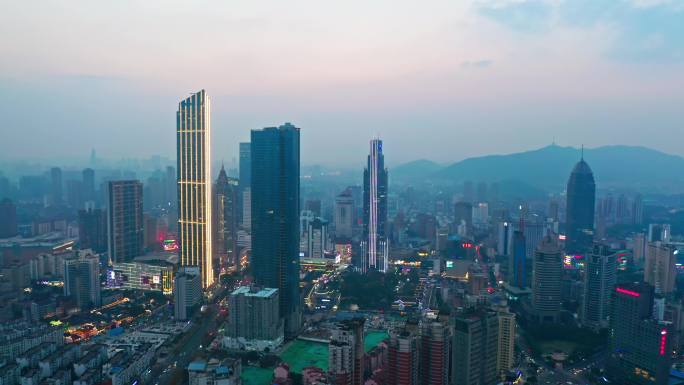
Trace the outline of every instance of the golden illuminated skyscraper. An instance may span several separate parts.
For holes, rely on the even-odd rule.
[[[211,160],[210,147],[211,126],[210,119],[210,100],[205,91],[201,90],[180,102],[177,114],[177,173],[178,195],[178,238],[180,242],[179,256],[181,268],[190,272],[194,271],[201,275],[202,284],[204,288],[210,286],[214,280],[212,267],[212,235],[211,194],[212,188],[210,164]]]

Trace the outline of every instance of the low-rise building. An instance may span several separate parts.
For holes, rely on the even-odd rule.
[[[113,263],[112,267],[107,274],[107,285],[110,287],[117,287],[125,289],[141,290],[160,291],[165,294],[171,294],[173,289],[173,277],[174,267],[171,263],[152,261],[150,262],[129,262]]]
[[[223,360],[211,359],[209,361],[201,360],[194,361],[189,364],[188,369],[189,385],[242,385],[241,375],[242,369],[240,359],[227,358]]]

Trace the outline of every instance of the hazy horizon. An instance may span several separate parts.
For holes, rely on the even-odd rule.
[[[237,157],[238,142],[248,140],[249,130],[291,122],[302,129],[302,164],[342,165],[364,164],[369,138],[378,134],[384,140],[388,165],[424,158],[445,164],[474,156],[524,151],[555,143],[565,146],[640,145],[676,155],[684,155],[676,138],[684,128],[684,39],[684,6],[668,0],[630,0],[610,2],[538,0],[438,1],[429,4],[407,1],[379,1],[364,5],[360,13],[357,2],[324,4],[310,0],[282,3],[273,1],[240,3],[134,3],[50,2],[37,7],[21,2],[6,3],[0,33],[14,38],[0,40],[0,112],[3,116],[0,159],[31,158],[58,159],[82,153],[85,160],[93,147],[103,159],[144,158],[157,154],[175,159],[175,114],[179,100],[204,87],[212,98],[213,153],[215,162]]]

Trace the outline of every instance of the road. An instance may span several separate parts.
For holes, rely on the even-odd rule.
[[[171,350],[169,359],[170,365],[166,367],[155,367],[149,377],[150,380],[144,382],[151,384],[171,384],[179,378],[183,378],[186,369],[188,365],[194,357],[195,353],[201,350],[200,347],[207,333],[216,333],[219,326],[217,321],[218,307],[216,304],[222,300],[227,292],[225,287],[220,287],[213,297],[212,302],[207,308],[206,312],[200,315],[199,323],[195,323],[187,333]],[[196,317],[193,321],[197,321]]]
[[[568,365],[563,368],[556,368],[546,363],[546,361],[538,357],[534,358],[529,355],[529,348],[523,337],[518,334],[516,337],[516,345],[520,347],[524,358],[521,369],[525,375],[525,378],[533,375],[537,375],[538,384],[543,385],[569,384],[578,385],[591,384],[586,375],[589,371],[584,369],[594,366],[600,366],[604,359],[605,353],[600,352],[572,365]],[[527,364],[532,361],[540,367],[540,373],[535,373],[528,369]],[[583,369],[577,372],[573,369]]]

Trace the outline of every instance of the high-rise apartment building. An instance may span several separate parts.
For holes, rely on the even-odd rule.
[[[174,277],[173,291],[174,303],[174,316],[176,320],[180,321],[189,319],[202,297],[202,279],[200,275],[187,272],[181,272]]]
[[[419,337],[412,331],[405,328],[391,333],[388,343],[388,358],[387,385],[416,385],[421,384],[419,374],[419,364],[420,360],[419,353]]]
[[[423,385],[445,385],[449,384],[449,356],[451,348],[451,335],[449,325],[441,320],[424,320],[420,326],[420,376]]]
[[[184,268],[191,268],[197,270],[201,278],[202,287],[206,288],[213,284],[214,280],[212,265],[212,203],[211,144],[211,128],[210,99],[205,90],[201,90],[180,102],[177,113],[177,174],[178,196],[178,233],[180,265]]]
[[[308,225],[306,237],[307,244],[306,255],[309,258],[324,258],[326,252],[330,249],[329,245],[328,230],[328,222],[319,217],[315,217]]]
[[[214,187],[213,211],[214,219],[213,229],[214,233],[213,239],[214,245],[213,255],[214,259],[214,271],[220,273],[228,264],[237,265],[237,249],[238,211],[238,180],[228,177],[223,166],[222,167]]]
[[[102,253],[107,251],[108,245],[108,235],[107,214],[106,210],[90,208],[86,210],[79,210],[78,213],[79,239],[80,249],[90,249],[97,253]]]
[[[495,312],[480,309],[476,309],[455,315],[454,320],[454,332],[452,350],[452,384],[467,385],[486,385],[495,384],[498,378],[497,367],[497,356],[499,321]]]
[[[654,298],[654,288],[646,283],[618,284],[612,294],[609,340],[609,354],[606,361],[606,376],[612,383],[628,385],[664,385],[668,383],[674,339],[672,325],[653,318]]]
[[[240,349],[249,348],[261,351],[265,350],[274,351],[283,341],[283,323],[279,311],[278,289],[272,288],[262,288],[246,286],[241,286],[232,292],[229,299],[229,317],[226,328],[226,335],[232,348]]]
[[[142,193],[142,183],[136,180],[127,180],[123,181],[109,181],[108,186],[108,250],[110,262],[127,262],[143,253],[143,243],[144,227],[142,209],[143,198]]]
[[[642,224],[643,220],[643,197],[638,193],[633,199],[632,204],[632,208],[631,212],[632,218],[632,223],[637,225]]]
[[[454,206],[454,225],[458,227],[462,225],[465,227],[465,232],[464,236],[469,236],[472,234],[473,218],[473,205],[468,201],[463,201],[459,202],[456,202]]]
[[[589,251],[593,242],[594,228],[594,219],[596,188],[593,173],[589,166],[583,158],[574,166],[567,184],[566,232],[566,253],[571,254],[579,254],[583,255]]]
[[[515,347],[516,325],[515,314],[507,311],[497,312],[498,322],[498,332],[497,355],[497,371],[498,375],[505,374],[508,370],[512,369],[515,362]]]
[[[100,270],[99,265],[99,257],[82,251],[75,256],[64,260],[64,295],[74,298],[79,308],[83,310],[99,306],[101,302]]]
[[[4,198],[0,203],[0,238],[6,238],[16,236],[18,231],[16,205],[8,198]]]
[[[533,266],[532,299],[532,303],[536,316],[540,322],[557,322],[559,318],[561,306],[561,291],[562,257],[556,236],[546,236],[542,241],[535,252]]]
[[[671,234],[671,228],[670,224],[656,223],[650,223],[648,229],[648,242],[663,242],[667,243],[670,242]]]
[[[633,242],[632,255],[633,261],[636,266],[643,266],[645,261],[647,245],[648,244],[645,232],[644,232],[634,234]]]
[[[512,251],[513,235],[514,229],[511,223],[505,220],[496,223],[497,229],[496,235],[497,237],[497,255],[502,256],[508,256]]]
[[[351,189],[348,188],[337,196],[335,200],[334,216],[335,234],[336,240],[343,241],[348,241],[352,239],[355,219],[355,213],[356,211]]]
[[[147,213],[143,215],[143,226],[144,230],[143,241],[143,246],[146,251],[151,251],[159,249],[161,244],[159,237],[158,238],[159,233],[158,229],[159,225],[159,218],[151,214]]]
[[[649,242],[646,248],[646,256],[644,266],[644,281],[654,286],[656,294],[669,294],[674,290],[676,278],[676,258],[675,253],[676,249],[672,245],[661,242]]]
[[[370,153],[368,157],[367,166],[364,172],[364,201],[363,208],[364,214],[363,223],[364,229],[363,240],[364,244],[363,251],[363,262],[362,271],[373,269],[384,272],[387,270],[389,254],[389,242],[386,235],[388,214],[387,210],[388,186],[388,172],[384,164],[383,146],[381,139],[372,139],[370,143]]]
[[[616,282],[617,272],[617,255],[605,245],[594,245],[592,252],[586,259],[586,264],[584,282],[582,307],[580,312],[582,324],[596,331],[608,327],[609,305],[611,295]]]
[[[364,374],[364,358],[365,354],[364,345],[364,328],[365,318],[359,317],[339,322],[331,332],[329,347],[328,369],[330,382],[334,385],[359,385],[363,384]]]
[[[299,289],[299,212],[300,190],[299,180],[300,170],[300,129],[289,123],[279,126],[251,131],[251,176],[252,265],[255,280],[257,285],[279,289],[280,313],[285,320],[285,333],[290,336],[295,334],[301,326],[301,307]]]

